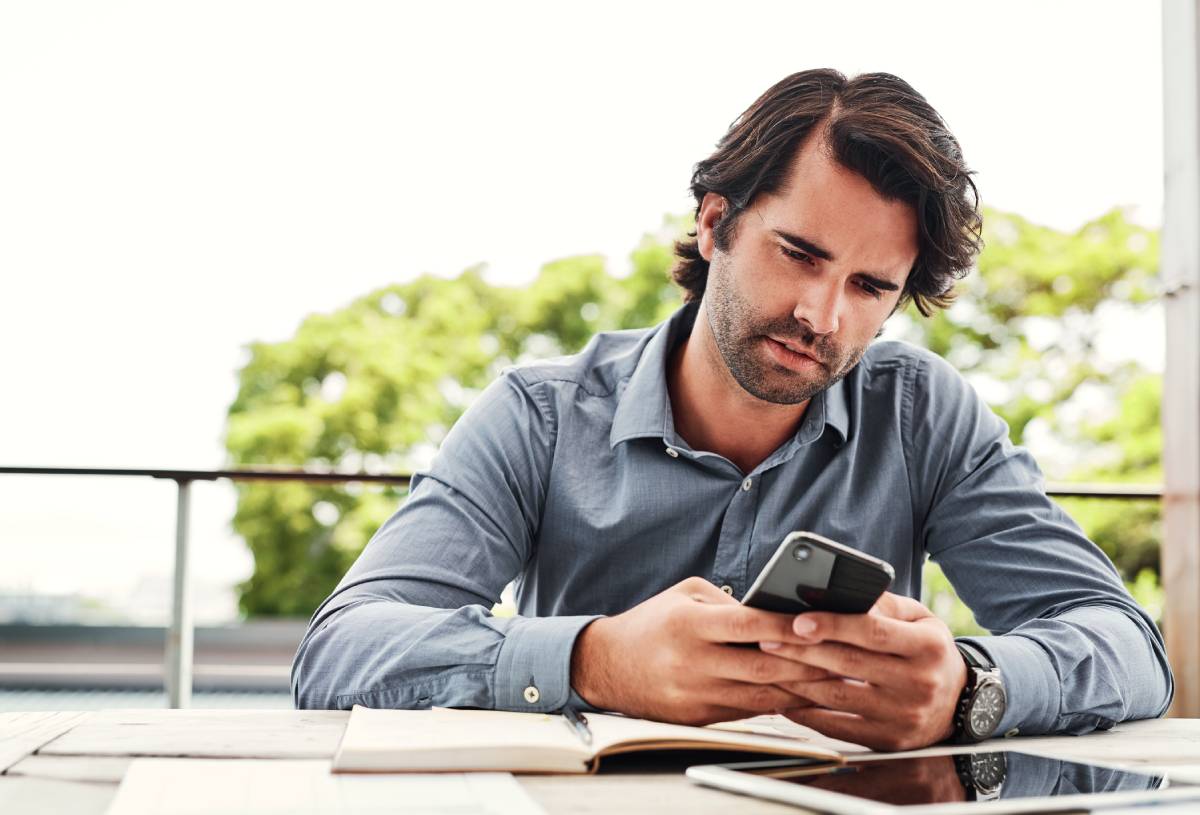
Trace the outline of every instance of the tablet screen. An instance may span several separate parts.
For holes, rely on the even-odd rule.
[[[882,758],[851,762],[837,766],[790,760],[764,761],[722,765],[727,769],[896,806],[909,806],[970,801],[1154,790],[1164,786],[1165,779],[1161,775],[1120,770],[1015,752],[1004,751],[915,758]]]

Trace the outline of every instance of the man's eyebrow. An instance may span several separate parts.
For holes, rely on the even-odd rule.
[[[800,236],[777,229],[773,229],[774,234],[791,244],[798,249],[820,259],[828,261],[833,261],[834,257],[832,253],[825,249]]]
[[[812,242],[800,236],[778,229],[772,229],[773,233],[797,249],[825,261],[833,261],[834,257],[831,252]],[[898,291],[900,286],[873,273],[859,271],[859,275],[877,289],[888,291]]]

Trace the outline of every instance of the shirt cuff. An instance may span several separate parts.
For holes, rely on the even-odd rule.
[[[577,711],[584,712],[599,712],[600,709],[593,706],[586,700],[571,686],[567,704]]]
[[[498,656],[495,675],[495,709],[530,712],[548,712],[560,710],[568,701],[570,694],[570,665],[574,643],[580,631],[601,615],[584,616],[538,617],[514,617],[509,620],[504,643]]]
[[[999,669],[1006,696],[1006,710],[995,732],[997,736],[1031,735],[1050,732],[1058,716],[1062,692],[1059,680],[1049,657],[1039,644],[1024,636],[1011,634],[989,637],[961,637],[956,639],[972,644],[984,652]]]

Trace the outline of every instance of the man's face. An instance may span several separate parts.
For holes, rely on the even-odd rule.
[[[724,251],[714,245],[710,207],[729,209],[723,199],[710,193],[702,204],[699,227],[702,254],[708,246],[710,267],[703,303],[717,347],[735,381],[758,399],[777,404],[800,404],[841,379],[854,367],[895,307],[918,252],[916,215],[911,206],[882,198],[865,179],[838,164],[815,137],[796,154],[785,187],[776,194],[761,197],[739,218],[731,244]]]

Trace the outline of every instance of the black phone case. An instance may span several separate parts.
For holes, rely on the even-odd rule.
[[[864,613],[869,610],[882,592],[890,585],[891,579],[872,566],[843,557],[836,561],[830,581],[830,588],[823,589],[807,588],[800,593],[800,600],[816,610],[824,610],[843,613]]]
[[[794,614],[810,610],[815,610],[857,614],[868,611],[882,592],[890,586],[893,576],[881,572],[879,568],[844,555],[839,555],[834,562],[825,587],[801,586],[793,596],[784,596],[768,591],[759,591],[750,606],[769,611]]]

